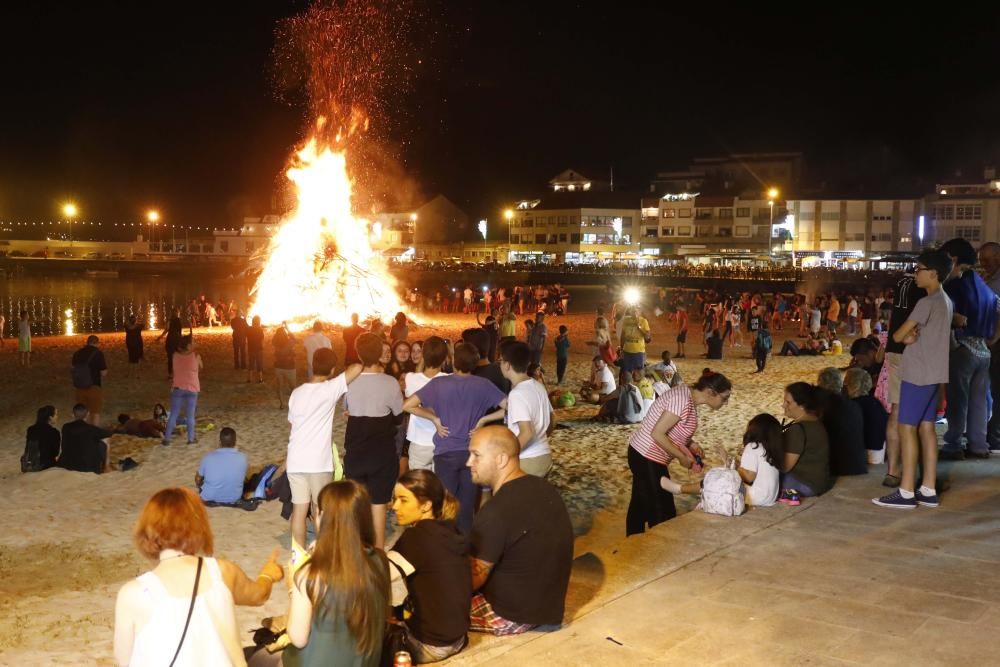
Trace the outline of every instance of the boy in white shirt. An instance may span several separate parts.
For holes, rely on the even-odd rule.
[[[295,389],[289,397],[288,418],[291,425],[285,469],[291,490],[293,507],[291,521],[292,538],[301,548],[306,546],[306,518],[312,502],[314,509],[321,489],[333,480],[336,467],[332,436],[336,404],[347,391],[349,386],[361,373],[361,365],[353,365],[343,373],[334,377],[336,357],[332,349],[322,348],[316,350],[313,360],[313,374],[309,380]],[[318,517],[318,509],[313,510],[313,518]]]
[[[552,462],[548,436],[554,425],[550,402],[544,386],[527,375],[527,371],[531,356],[531,351],[525,342],[510,342],[502,349],[500,367],[504,377],[512,383],[512,389],[508,396],[506,418],[507,426],[517,437],[520,444],[520,467],[524,472],[539,477],[544,477],[551,470]]]

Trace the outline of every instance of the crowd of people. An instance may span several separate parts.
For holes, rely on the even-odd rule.
[[[814,382],[794,381],[783,389],[783,419],[762,412],[746,423],[741,454],[729,470],[739,489],[739,508],[797,504],[830,491],[840,476],[867,474],[870,465],[886,462],[885,493],[871,502],[894,510],[938,506],[937,460],[987,457],[1000,447],[1000,417],[991,413],[1000,382],[995,346],[1000,336],[1000,245],[989,243],[977,250],[959,238],[918,256],[914,275],[903,277],[892,291],[819,294],[727,294],[660,289],[649,306],[633,298],[614,299],[598,312],[581,345],[592,350],[590,378],[575,392],[563,384],[572,344],[566,325],[550,338],[546,316],[566,312],[570,296],[562,286],[454,291],[448,306],[432,297],[430,305],[475,315],[477,326],[464,330],[458,340],[417,336],[420,327],[399,312],[388,327],[380,321],[362,323],[357,315],[341,331],[346,353],[339,359],[323,322],[300,338],[283,324],[271,333],[278,407],[287,410],[290,432],[285,459],[275,462],[269,484],[287,486],[292,554],[287,573],[272,554],[254,580],[230,562],[216,558],[205,504],[238,506],[248,493],[248,462],[231,427],[221,428],[218,448],[203,457],[194,479],[197,490],[166,488],[148,500],[133,531],[136,546],[156,567],[120,589],[116,608],[114,651],[119,664],[141,664],[150,656],[173,656],[177,664],[378,664],[384,652],[407,651],[415,663],[436,662],[463,650],[470,631],[506,635],[562,623],[573,552],[573,529],[563,499],[546,478],[554,465],[549,437],[557,425],[555,409],[579,400],[597,406],[596,420],[635,424],[625,452],[633,483],[624,528],[631,536],[675,517],[677,494],[700,494],[705,511],[715,511],[722,476],[707,468],[697,436],[699,409],[720,410],[731,400],[732,381],[710,368],[685,383],[673,359],[686,357],[688,328],[700,321],[707,360],[745,345],[759,373],[766,372],[773,330],[789,330],[780,356],[838,354],[851,337],[849,365],[823,368]],[[216,321],[195,300],[186,320],[178,307],[163,332],[172,387],[168,411],[160,405],[149,421],[120,414],[114,431],[100,428],[107,363],[96,335],[69,360],[76,397],[72,420],[58,430],[56,408],[43,405],[28,432],[22,470],[33,471],[56,466],[95,474],[113,469],[107,441],[115,431],[156,438],[169,445],[183,413],[188,444],[197,442],[195,418],[202,362],[189,327]],[[273,644],[244,647],[235,623],[234,605],[261,605],[286,575],[290,595],[285,623],[270,626]],[[224,310],[232,335],[234,369],[262,382],[265,330],[235,307]],[[675,323],[677,350],[649,360],[650,316]],[[142,360],[142,324],[131,318],[125,340],[130,366]],[[547,389],[539,360],[551,345],[557,362],[556,387]],[[701,481],[680,484],[671,479],[671,463],[704,475]],[[333,443],[333,425],[338,405],[347,413],[344,442]],[[297,348],[306,354],[306,382],[296,383]],[[934,427],[943,414],[949,425],[940,454]],[[523,337],[516,326],[527,308]]]

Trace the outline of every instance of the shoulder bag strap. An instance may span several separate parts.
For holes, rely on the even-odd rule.
[[[203,561],[202,557],[198,557],[196,576],[192,593],[191,600],[187,616],[180,640],[174,655],[170,663],[170,667],[173,667],[183,645],[190,622],[197,595],[198,588]]]

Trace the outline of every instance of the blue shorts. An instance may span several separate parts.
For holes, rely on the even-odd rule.
[[[631,353],[625,352],[622,359],[621,366],[622,371],[642,370],[645,365],[645,353]]]
[[[921,422],[936,422],[938,401],[938,385],[917,385],[903,381],[900,388],[899,411],[898,419],[900,424],[918,427]]]

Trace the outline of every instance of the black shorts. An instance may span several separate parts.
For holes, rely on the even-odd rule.
[[[687,334],[687,330],[685,330],[677,334],[676,341],[678,343],[685,343],[686,341]]]
[[[353,480],[365,486],[369,493],[373,504],[389,504],[392,499],[394,488],[399,472],[399,462],[396,456],[384,456],[376,457],[368,456],[356,457],[349,452],[345,455],[344,466],[344,474],[346,478]]]

